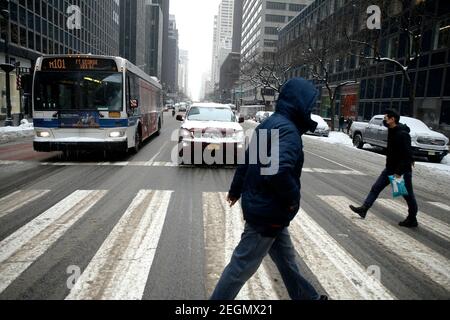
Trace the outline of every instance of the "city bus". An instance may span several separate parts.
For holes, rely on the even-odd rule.
[[[162,87],[157,78],[149,76],[137,67],[125,59],[117,57],[86,55],[52,55],[38,58],[33,78],[32,97],[33,118],[35,131],[34,150],[40,152],[60,151],[67,153],[74,151],[97,150],[114,153],[123,153],[130,151],[137,153],[143,141],[160,132],[163,122]]]

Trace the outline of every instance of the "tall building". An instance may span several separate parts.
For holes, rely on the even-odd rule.
[[[147,0],[146,7],[146,45],[145,49],[146,51],[145,55],[146,65],[144,69],[146,73],[159,79],[161,79],[162,74],[163,46],[163,34],[164,18],[161,5],[155,2],[155,0]]]
[[[222,0],[219,5],[218,14],[215,18],[214,29],[213,48],[213,52],[211,81],[214,83],[218,83],[220,79],[220,68],[222,64],[225,60],[232,49],[233,29],[234,0]]]
[[[22,103],[20,92],[16,88],[16,72],[22,74],[29,74],[32,69],[37,58],[43,54],[89,53],[104,55],[119,55],[120,51],[119,36],[120,32],[119,25],[119,15],[120,11],[119,0],[104,0],[100,1],[82,0],[77,1],[80,15],[76,15],[76,10],[67,11],[71,5],[68,1],[9,1],[10,20],[9,46],[10,63],[20,62],[20,67],[10,75],[12,111],[13,115],[28,111],[27,106]],[[5,62],[5,42],[7,26],[5,19],[0,16],[0,62]],[[4,117],[6,110],[4,103],[5,74],[0,70],[0,90],[3,95],[0,99],[0,117]],[[68,19],[73,17],[75,21],[74,28],[68,29]]]
[[[242,30],[243,8],[243,6],[244,0],[234,0],[234,4],[233,25],[232,48],[232,52],[236,53],[240,53],[241,52]]]
[[[162,48],[162,64],[161,69],[162,67],[161,82],[164,83],[169,83],[168,79],[170,74],[170,69],[172,68],[173,62],[171,59],[169,52],[169,30],[170,4],[170,0],[153,0],[153,3],[156,3],[160,5],[162,12],[163,19]]]
[[[270,60],[274,58],[277,49],[278,31],[292,19],[302,10],[313,1],[311,0],[274,0],[270,1],[264,0],[244,0],[243,9],[242,34],[241,51],[241,68],[245,70],[254,59],[263,59]],[[249,83],[245,83],[243,87],[243,99],[245,103],[260,103],[263,101],[260,89]],[[264,94],[266,102],[273,102],[275,98],[274,92]]]
[[[163,75],[167,82],[163,83],[168,93],[171,95],[170,98],[175,98],[178,91],[178,66],[179,62],[178,31],[176,24],[175,16],[170,14],[169,19],[168,46],[167,56],[168,54],[168,63],[167,74]]]
[[[120,0],[120,55],[139,67],[144,70],[146,65],[145,53],[146,49],[146,0]]]
[[[179,52],[179,65],[178,80],[178,84],[180,93],[182,93],[187,96],[189,96],[188,84],[189,68],[189,58],[188,51],[180,49]]]

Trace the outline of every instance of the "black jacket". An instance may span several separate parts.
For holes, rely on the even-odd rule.
[[[256,164],[249,160],[249,149],[246,154],[246,164],[239,167],[236,172],[229,194],[236,198],[242,197],[242,207],[245,220],[252,225],[261,226],[271,225],[288,226],[299,210],[300,204],[300,177],[304,161],[303,146],[301,136],[313,127],[311,131],[315,130],[316,123],[311,123],[311,112],[319,93],[312,84],[302,78],[293,78],[283,87],[277,104],[275,114],[262,123],[255,131],[251,144],[255,143],[255,149],[260,150],[260,139],[264,132],[268,132],[268,141],[264,142],[267,146],[266,152],[270,153],[272,144],[279,150],[279,157],[274,154],[269,164],[264,163],[258,158]],[[278,168],[275,172],[264,174],[264,170],[276,163]],[[270,140],[272,131],[279,131],[278,143]]]
[[[403,175],[404,174],[412,171],[412,166],[413,160],[411,144],[410,130],[408,126],[401,124],[392,129],[389,129],[388,134],[387,153],[387,157],[386,168],[389,172],[391,174]]]

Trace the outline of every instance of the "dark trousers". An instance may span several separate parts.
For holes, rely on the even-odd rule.
[[[371,208],[380,194],[386,187],[390,185],[389,175],[393,175],[385,169],[380,176],[373,186],[364,204],[364,207]],[[414,194],[412,182],[412,172],[404,174],[405,185],[408,192],[408,196],[403,196],[408,205],[409,213],[409,218],[416,219],[418,211],[418,207],[416,199]]]

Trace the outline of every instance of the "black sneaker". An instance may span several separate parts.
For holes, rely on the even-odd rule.
[[[358,214],[362,219],[365,219],[369,208],[368,208],[364,206],[358,207],[359,208],[352,206],[354,205],[350,205],[350,209],[354,212]]]
[[[416,219],[412,219],[408,218],[404,221],[399,223],[399,226],[409,228],[417,228],[418,226],[418,221]]]

